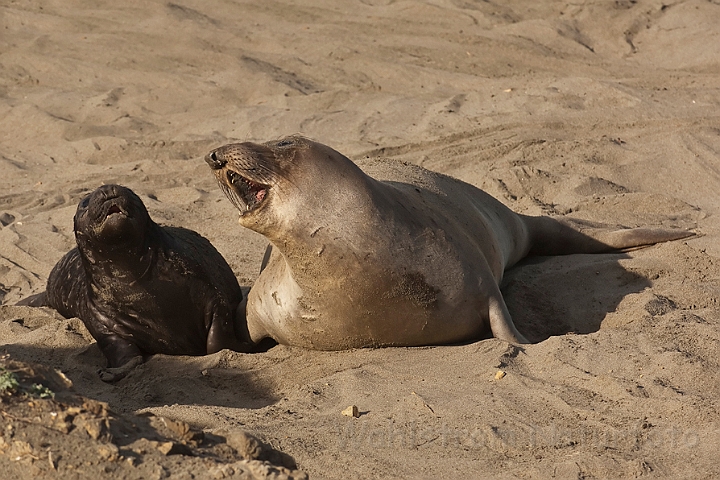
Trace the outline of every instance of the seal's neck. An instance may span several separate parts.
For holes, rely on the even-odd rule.
[[[139,281],[146,276],[156,261],[161,237],[164,234],[158,225],[154,224],[148,226],[146,233],[140,242],[127,245],[99,245],[92,247],[88,245],[78,246],[85,269],[93,286],[97,288],[111,287],[118,284],[127,284]]]
[[[325,241],[329,231],[338,237],[338,241],[354,232],[359,227],[373,221],[376,215],[379,183],[364,173],[360,168],[347,158],[341,157],[325,163],[316,171],[306,172],[301,182],[294,182],[286,186],[286,190],[278,192],[278,197],[283,196],[282,201],[276,208],[276,227],[262,233],[274,243],[285,243],[297,240],[304,244],[316,244],[314,240]]]

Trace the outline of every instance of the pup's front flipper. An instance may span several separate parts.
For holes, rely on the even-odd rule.
[[[100,349],[108,361],[108,368],[98,370],[101,380],[110,383],[118,381],[126,376],[130,371],[143,362],[143,358],[142,353],[137,345],[115,334],[107,334],[103,335],[91,330],[91,332],[96,338]],[[94,326],[92,323],[88,326]]]
[[[101,380],[108,383],[113,383],[118,381],[125,377],[129,372],[139,365],[143,363],[143,357],[141,356],[134,357],[124,364],[118,367],[109,367],[98,371]]]

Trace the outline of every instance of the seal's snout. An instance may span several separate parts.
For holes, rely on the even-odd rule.
[[[213,151],[207,155],[206,154],[205,160],[212,169],[217,170],[223,168],[227,164],[226,160],[219,157],[217,151]]]

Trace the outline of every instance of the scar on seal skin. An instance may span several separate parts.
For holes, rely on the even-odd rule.
[[[239,211],[239,224],[265,236],[270,242],[260,275],[247,297],[246,325],[253,343],[269,336],[280,343],[315,349],[334,350],[360,347],[436,345],[476,340],[488,332],[511,343],[528,342],[515,328],[499,288],[504,270],[528,255],[552,255],[608,252],[693,236],[692,232],[652,228],[616,229],[558,217],[534,217],[517,214],[480,189],[456,179],[398,161],[365,159],[357,165],[332,148],[296,135],[270,142],[230,144],[213,150],[205,158],[224,193]]]
[[[34,306],[50,306],[67,318],[76,317],[81,319],[97,342],[110,367],[99,372],[103,381],[118,381],[142,361],[144,355],[161,353],[171,355],[202,355],[216,352],[225,348],[242,351],[247,350],[249,338],[242,326],[236,328],[234,315],[243,298],[235,275],[227,263],[207,239],[188,229],[160,226],[151,219],[141,199],[130,189],[117,185],[104,185],[89,194],[79,203],[74,219],[74,229],[77,245],[58,262],[50,273],[45,292],[24,299],[19,304]]]

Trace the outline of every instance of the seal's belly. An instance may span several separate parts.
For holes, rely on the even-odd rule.
[[[398,304],[391,307],[381,314],[370,312],[363,313],[360,306],[356,312],[325,313],[313,317],[299,316],[274,317],[270,323],[268,318],[253,322],[250,314],[248,320],[257,328],[249,328],[259,333],[254,341],[269,335],[281,344],[296,346],[319,350],[339,350],[368,347],[437,345],[453,343],[478,339],[488,331],[488,325],[480,311],[476,309],[451,313],[447,312],[431,313]]]
[[[248,327],[252,340],[256,342],[268,335],[282,344],[321,350],[337,350],[366,347],[437,345],[478,339],[487,331],[487,303],[480,291],[480,282],[465,282],[463,278],[450,279],[451,285],[437,285],[427,281],[424,275],[416,271],[399,274],[358,274],[341,281],[342,275],[332,277],[334,284],[312,289],[300,287],[290,275],[284,275],[279,280],[275,275],[261,276],[251,290],[248,298],[247,315]]]
[[[206,343],[207,331],[203,306],[194,300],[190,291],[175,282],[155,280],[134,286],[119,285],[110,300],[96,302],[94,315],[104,320],[108,330],[134,343],[144,352],[152,354],[187,355],[201,355],[206,353]]]

